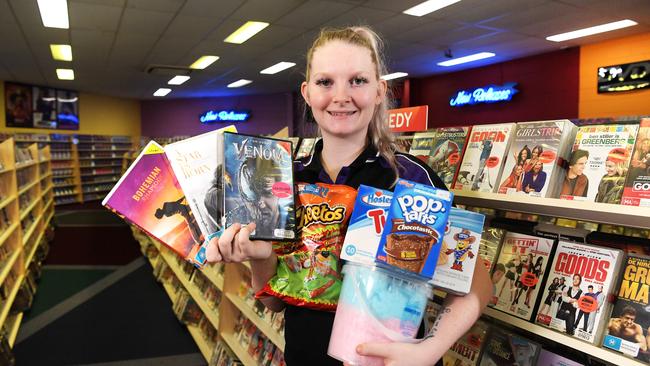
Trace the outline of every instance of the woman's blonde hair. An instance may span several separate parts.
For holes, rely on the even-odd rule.
[[[372,30],[369,27],[361,26],[356,27],[334,28],[326,28],[322,29],[319,35],[314,41],[307,54],[307,62],[305,79],[309,83],[310,67],[314,52],[318,48],[332,41],[340,41],[365,48],[370,51],[372,61],[375,66],[376,77],[378,81],[381,76],[387,73],[383,56],[383,43],[380,37]],[[396,147],[395,138],[388,125],[388,112],[390,100],[387,90],[383,100],[376,107],[368,129],[367,140],[376,148],[379,153],[388,163],[398,177],[399,173],[395,156]]]

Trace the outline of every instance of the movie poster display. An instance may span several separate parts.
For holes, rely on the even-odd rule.
[[[74,91],[62,90],[57,90],[57,129],[75,130],[79,130],[78,93]]]
[[[6,82],[5,85],[5,105],[6,127],[33,128],[32,113],[32,91],[30,86]]]
[[[5,82],[5,107],[6,127],[24,128],[79,130],[79,95],[77,91],[64,90],[47,87]]]
[[[36,128],[57,129],[57,102],[56,97],[57,93],[56,89],[51,88],[34,86],[32,89],[33,93],[32,104],[32,113],[33,127]]]

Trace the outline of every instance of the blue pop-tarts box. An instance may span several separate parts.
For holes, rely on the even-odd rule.
[[[391,204],[393,193],[389,191],[363,185],[359,185],[358,191],[345,238],[343,244],[341,252],[341,258],[345,260],[357,263],[370,264],[374,264],[378,247],[386,220],[387,212]]]
[[[397,183],[393,195],[393,199],[388,212],[386,224],[381,237],[376,256],[376,261],[409,272],[414,273],[426,279],[431,279],[434,274],[454,194],[448,191],[401,179]]]

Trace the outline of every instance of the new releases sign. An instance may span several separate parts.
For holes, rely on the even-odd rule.
[[[608,66],[598,68],[598,93],[607,93],[629,91],[646,88],[650,87],[650,60],[618,65]]]
[[[210,110],[200,115],[199,119],[201,123],[222,122],[242,122],[248,120],[250,117],[250,113],[246,111],[242,111],[226,110],[216,111]]]
[[[518,91],[515,87],[518,83],[507,83],[502,86],[491,85],[473,89],[459,91],[450,99],[449,104],[456,107],[481,103],[492,103],[510,101],[512,98]]]
[[[418,106],[414,107],[410,107],[406,108],[394,109],[388,111],[389,126],[392,132],[412,132],[427,131],[428,112],[428,106]]]

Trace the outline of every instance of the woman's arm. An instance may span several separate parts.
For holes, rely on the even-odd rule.
[[[397,366],[423,366],[434,365],[451,346],[472,327],[487,305],[492,293],[492,286],[484,261],[479,257],[476,264],[471,290],[466,296],[460,296],[448,295],[437,319],[429,334],[422,342],[416,344],[404,343],[368,343],[357,346],[357,352],[362,355],[383,357],[386,365]]]

